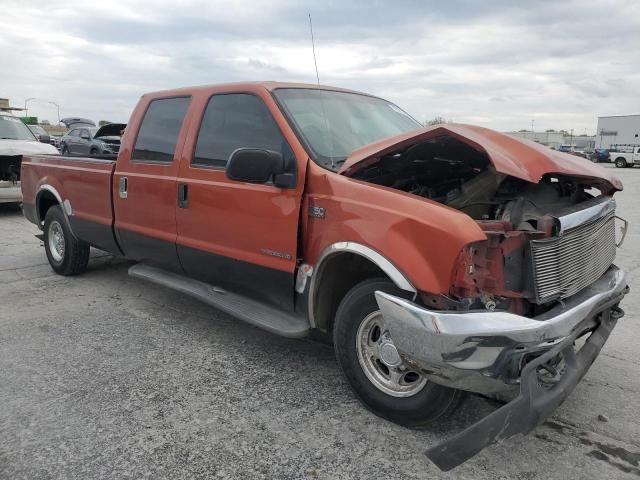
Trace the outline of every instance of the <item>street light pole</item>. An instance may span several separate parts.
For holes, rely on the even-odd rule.
[[[60,109],[59,105],[55,102],[51,101],[47,102],[53,105],[57,108],[57,113],[58,125],[60,122]]]
[[[36,98],[34,97],[29,97],[24,101],[24,105],[25,115],[26,116],[28,117],[28,113],[27,104],[29,101],[36,100]]]

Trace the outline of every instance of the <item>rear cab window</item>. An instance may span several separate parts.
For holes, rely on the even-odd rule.
[[[239,148],[257,148],[281,152],[285,157],[293,154],[266,105],[257,95],[245,93],[225,93],[213,95],[208,102],[202,120],[192,161],[192,166],[224,169],[232,152]]]
[[[138,162],[150,162],[171,163],[174,157],[177,141],[191,97],[177,97],[156,99],[151,101],[145,113],[139,129],[131,159]]]

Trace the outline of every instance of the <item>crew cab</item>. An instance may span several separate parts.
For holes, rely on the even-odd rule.
[[[303,337],[316,330],[332,337],[339,366],[362,403],[377,415],[406,426],[422,427],[453,411],[465,392],[513,394],[514,399],[466,430],[426,452],[444,471],[464,462],[491,442],[530,431],[553,412],[587,371],[623,312],[618,305],[628,290],[625,273],[613,264],[616,252],[615,192],[623,186],[610,172],[589,161],[487,129],[469,125],[447,124],[424,128],[395,104],[364,93],[313,85],[261,82],[188,88],[145,94],[133,111],[117,157],[29,156],[23,162],[24,215],[42,229],[46,254],[53,270],[62,275],[81,274],[87,267],[90,246],[136,261],[129,271],[132,276],[186,293],[256,326],[287,337]]]
[[[636,145],[632,146],[621,146],[615,149],[610,151],[610,158],[614,161],[616,168],[623,168],[632,167],[635,165],[640,165],[640,145]]]

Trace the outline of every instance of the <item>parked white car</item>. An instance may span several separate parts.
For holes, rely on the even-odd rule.
[[[620,151],[610,151],[610,159],[614,162],[616,167],[619,168],[633,167],[635,165],[640,165],[640,146],[632,146],[634,147],[620,148],[619,147]]]
[[[49,144],[41,143],[20,119],[12,115],[0,114],[0,203],[20,203],[22,199],[20,181],[20,167],[22,156],[26,154],[58,154],[57,149]]]

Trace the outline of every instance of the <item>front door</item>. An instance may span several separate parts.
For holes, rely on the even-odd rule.
[[[294,289],[294,278],[297,256],[298,228],[304,173],[298,168],[297,187],[290,189],[277,188],[272,184],[253,184],[230,180],[224,172],[230,153],[239,148],[258,148],[279,151],[292,162],[297,162],[295,155],[265,102],[270,100],[254,93],[238,93],[226,92],[197,100],[206,110],[199,125],[194,122],[181,162],[177,187],[183,190],[185,200],[176,211],[178,236],[177,245],[180,262],[188,275],[236,293],[247,295],[289,310],[293,309]],[[284,123],[282,115],[277,112],[280,122]],[[271,99],[272,108],[276,108]]]
[[[74,129],[70,131],[67,135],[65,139],[65,144],[68,154],[75,154],[79,153],[78,148],[78,142],[80,139],[80,128]]]
[[[91,136],[88,128],[82,128],[80,131],[80,137],[77,138],[78,144],[77,153],[83,155],[89,155],[90,151]]]
[[[189,106],[191,98],[186,97],[158,98],[137,107],[143,111],[137,115],[143,115],[134,145],[128,150],[123,150],[119,156],[113,183],[114,194],[115,226],[116,234],[121,247],[127,258],[155,265],[181,273],[175,246],[176,236],[176,223],[175,216],[177,192],[176,183],[179,153],[182,147],[186,130],[183,126],[186,112]]]

